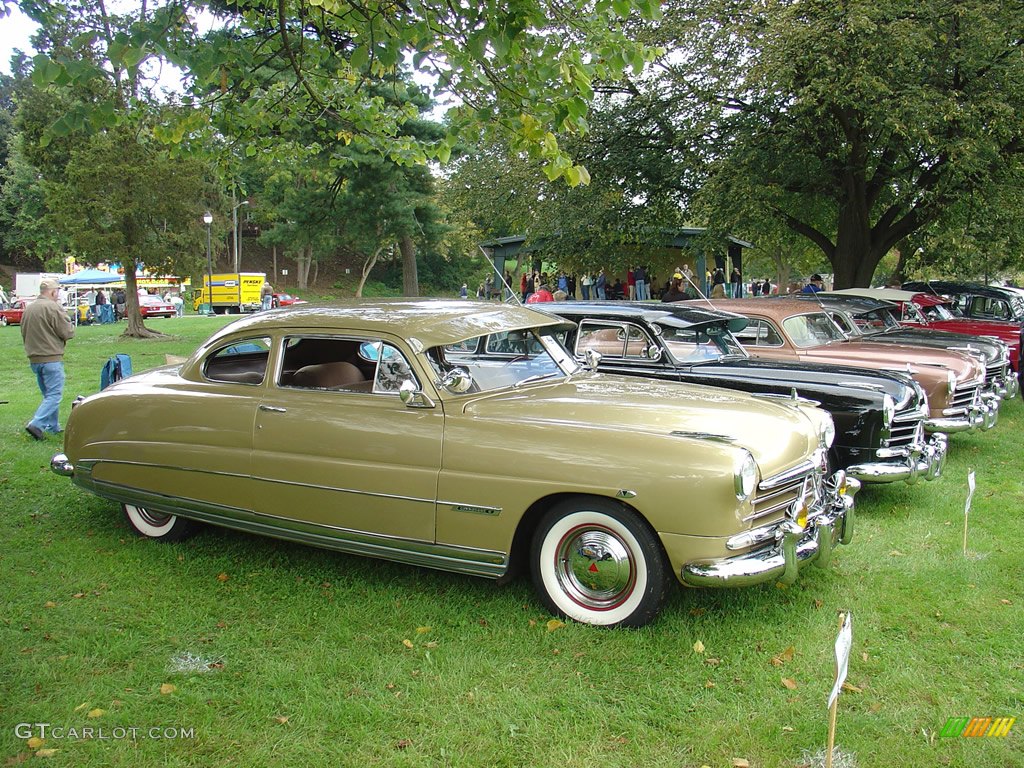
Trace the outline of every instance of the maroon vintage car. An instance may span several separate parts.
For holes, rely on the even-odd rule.
[[[0,326],[15,325],[19,325],[27,302],[21,299],[13,301],[8,307],[0,310]]]
[[[909,327],[938,330],[972,336],[993,337],[1007,344],[1010,350],[1010,361],[1013,371],[1021,378],[1020,353],[1024,332],[1020,323],[963,317],[950,300],[933,294],[885,288],[853,288],[834,291],[830,293],[868,297],[892,302],[900,306],[900,324]]]

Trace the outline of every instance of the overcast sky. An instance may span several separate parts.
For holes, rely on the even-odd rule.
[[[17,5],[8,5],[12,10],[11,16],[0,19],[0,73],[11,75],[10,59],[15,49],[19,49],[29,55],[35,55],[28,38],[36,31],[36,25],[23,15]]]

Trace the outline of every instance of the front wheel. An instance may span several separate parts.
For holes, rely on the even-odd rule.
[[[6,327],[8,324],[8,320],[6,316],[0,315],[0,326],[2,326]]]
[[[121,504],[128,523],[136,534],[148,538],[164,542],[171,542],[183,540],[194,532],[197,524],[192,521],[172,515],[151,511],[145,508],[127,504]]]
[[[671,581],[666,559],[656,535],[636,513],[616,503],[600,499],[572,499],[553,508],[543,517],[533,537],[531,549],[531,566],[534,585],[542,602],[552,613],[588,624],[609,627],[619,626],[640,627],[652,621],[660,611],[667,597]]]

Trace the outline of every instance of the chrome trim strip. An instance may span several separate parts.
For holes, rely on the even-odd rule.
[[[72,480],[75,484],[99,496],[169,514],[177,515],[233,529],[296,542],[356,555],[372,557],[418,566],[497,579],[508,571],[509,555],[503,552],[386,536],[302,521],[194,500],[168,496],[95,480],[87,473],[77,472]],[[284,525],[272,525],[257,518],[280,520]]]
[[[98,463],[105,463],[173,470],[179,472],[248,479],[281,485],[304,487],[319,490],[333,491],[377,498],[386,498],[432,504],[437,503],[435,499],[407,496],[324,485],[258,477],[249,474],[233,473],[202,469],[187,469],[176,466],[124,460],[100,459],[80,460],[78,467],[80,470],[91,472],[94,465]]]
[[[758,487],[761,490],[766,491],[771,490],[788,483],[793,482],[815,470],[821,464],[820,459],[809,459],[788,470],[762,480]]]
[[[737,441],[733,438],[725,435],[696,431],[672,431],[670,434],[674,436],[686,437],[701,440],[708,440],[726,443],[727,444],[733,444]]]

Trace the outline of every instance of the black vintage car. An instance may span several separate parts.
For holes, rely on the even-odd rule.
[[[586,360],[589,352],[599,352],[598,371],[695,383],[776,397],[801,397],[814,400],[831,413],[837,433],[829,459],[834,467],[864,482],[916,481],[920,477],[933,479],[941,474],[947,448],[945,435],[925,436],[923,421],[928,412],[924,391],[910,378],[900,373],[877,372],[854,367],[788,363],[750,358],[733,334],[747,325],[747,319],[722,311],[669,304],[605,302],[558,302],[541,305],[543,309],[578,323],[575,329],[561,332],[561,341],[579,360]]]
[[[895,303],[879,299],[826,292],[813,294],[790,296],[818,303],[850,338],[864,337],[872,342],[953,350],[975,356],[985,365],[986,372],[983,396],[987,402],[996,406],[990,413],[993,424],[998,412],[998,403],[1004,399],[1012,399],[1018,391],[1018,383],[1014,376],[1010,363],[1010,352],[1007,345],[994,337],[970,337],[952,332],[904,327],[899,323],[899,308]]]

